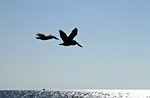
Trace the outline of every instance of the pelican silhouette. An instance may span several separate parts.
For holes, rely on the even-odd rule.
[[[66,46],[75,45],[77,44],[78,46],[83,47],[81,45],[74,40],[73,39],[77,34],[78,29],[76,28],[74,29],[73,29],[71,34],[67,37],[67,35],[61,30],[59,30],[60,35],[61,39],[62,37],[63,43],[59,44],[60,45]]]
[[[43,40],[48,40],[53,38],[59,40],[56,36],[51,35],[45,36],[45,34],[43,34],[39,33],[35,35],[39,36],[35,38]]]

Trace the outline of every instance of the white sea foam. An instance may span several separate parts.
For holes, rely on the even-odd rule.
[[[150,90],[0,90],[0,98],[150,98]]]

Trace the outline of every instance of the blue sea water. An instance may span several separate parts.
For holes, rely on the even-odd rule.
[[[0,90],[0,98],[150,98],[150,90]]]

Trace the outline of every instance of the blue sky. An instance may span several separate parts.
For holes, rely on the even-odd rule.
[[[150,1],[148,0],[140,1],[142,0],[93,0],[76,0],[72,1],[68,0],[63,1],[53,0],[7,0],[1,0],[0,3],[0,35],[1,33],[0,44],[1,49],[0,54],[0,89],[43,89],[41,88],[50,89],[149,89],[150,77],[150,37],[150,17]],[[63,42],[62,41],[57,30],[62,29],[68,36],[76,26],[78,29],[78,35],[74,38],[84,47],[82,48],[75,46],[71,46],[67,47],[58,45]],[[47,35],[51,34],[56,36],[61,40],[54,40],[54,39],[46,41],[37,40],[35,34],[39,32]]]

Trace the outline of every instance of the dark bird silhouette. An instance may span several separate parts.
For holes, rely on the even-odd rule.
[[[67,35],[61,30],[59,30],[60,35],[61,39],[62,37],[63,43],[59,44],[60,45],[68,46],[72,45],[76,45],[76,44],[81,47],[83,47],[81,45],[74,40],[73,39],[77,34],[78,29],[76,28],[74,29],[73,29],[71,34],[67,37]]]
[[[39,36],[35,38],[43,40],[48,40],[53,38],[57,40],[59,40],[56,36],[50,35],[46,36],[43,34],[39,33],[35,35]]]

